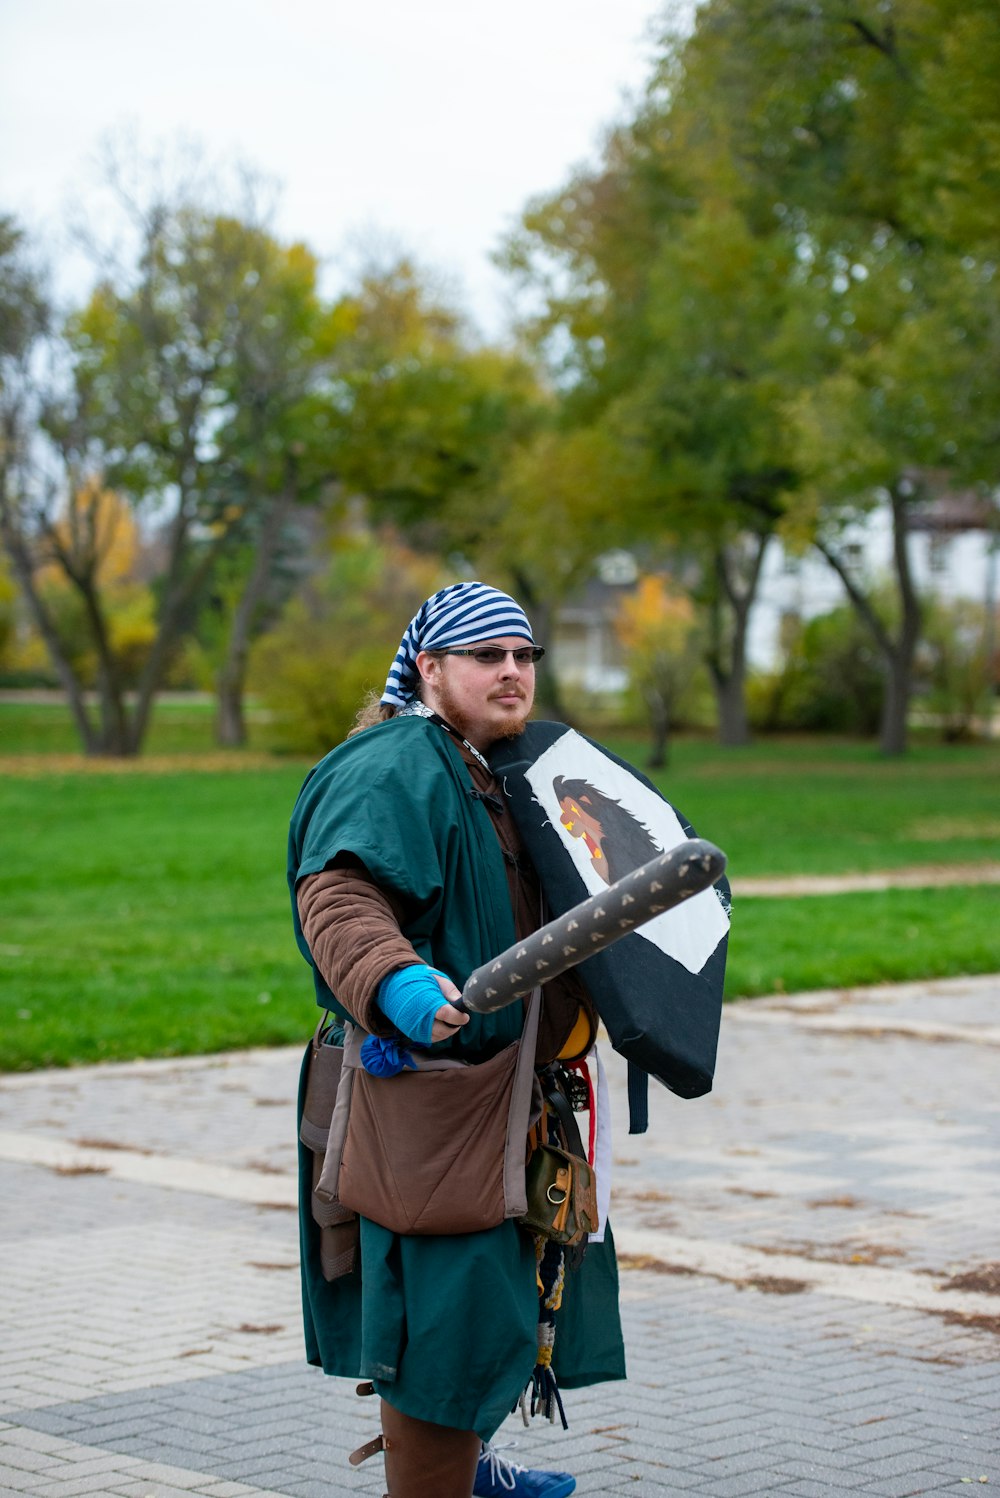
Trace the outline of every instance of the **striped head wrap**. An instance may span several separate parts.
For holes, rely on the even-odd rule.
[[[515,636],[534,644],[529,622],[523,610],[509,595],[478,581],[456,583],[439,591],[425,601],[406,629],[387,679],[381,702],[402,708],[414,698],[419,678],[415,659],[422,650],[461,647],[504,636]]]

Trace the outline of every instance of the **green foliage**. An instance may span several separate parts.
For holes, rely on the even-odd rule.
[[[622,598],[616,623],[617,632],[624,648],[631,687],[642,697],[653,739],[649,764],[655,766],[666,764],[669,732],[690,722],[701,655],[697,621],[691,599],[668,583],[661,575],[641,575],[635,592]]]
[[[8,512],[8,543],[20,558],[19,575],[61,679],[74,696],[76,718],[88,752],[135,753],[142,745],[154,699],[222,561],[234,553],[254,559],[244,567],[255,591],[244,609],[238,596],[228,618],[231,633],[241,632],[229,679],[239,691],[246,648],[276,560],[284,508],[314,498],[328,478],[332,396],[317,393],[339,333],[316,294],[316,260],[302,245],[281,245],[248,213],[246,220],[189,196],[152,199],[144,183],[135,197],[121,197],[135,237],[133,261],[103,279],[65,323],[60,352],[67,377],[45,394],[42,430],[49,443],[46,481],[27,486]],[[141,519],[145,548],[143,582],[152,575],[152,590],[115,597],[110,582],[138,583],[138,575],[106,576],[102,524],[128,504],[131,530]],[[78,597],[83,656],[45,609],[51,568]],[[82,690],[93,681],[98,689],[99,709],[94,716]],[[52,499],[37,504],[30,496],[51,491]],[[48,478],[61,467],[61,484]]]
[[[6,397],[10,392],[8,386],[20,363],[48,324],[51,311],[43,275],[32,261],[25,232],[11,215],[0,213],[0,389]],[[5,449],[10,441],[12,429],[5,425],[2,439]],[[4,450],[5,463],[9,455]]]
[[[358,289],[345,297],[337,309],[346,329],[339,390],[342,425],[334,453],[342,483],[368,497],[376,521],[390,521],[423,549],[475,555],[497,517],[498,471],[512,445],[531,434],[538,417],[540,394],[530,365],[515,354],[475,345],[456,313],[440,299],[411,262],[403,260],[385,271],[367,273]]]
[[[620,532],[623,509],[621,495],[634,493],[634,469],[630,471],[628,459],[600,426],[562,430],[550,423],[510,453],[491,507],[481,516],[476,555],[487,561],[490,575],[511,577],[540,631],[550,638],[554,635],[556,609],[573,589],[593,574],[596,556],[610,548]]]
[[[784,663],[775,673],[758,677],[751,685],[751,710],[756,727],[771,732],[819,732],[871,736],[878,730],[883,692],[883,676],[880,661],[867,631],[852,608],[843,606],[825,615],[790,625],[786,632]]]
[[[250,672],[251,686],[272,717],[272,740],[281,750],[322,755],[347,735],[366,696],[374,690],[380,696],[398,639],[421,603],[437,586],[436,564],[421,559],[397,543],[359,540],[345,542],[335,550],[325,573],[310,580],[288,606],[279,624],[256,645]]]
[[[534,292],[529,329],[566,385],[566,420],[601,425],[640,463],[628,516],[633,539],[673,533],[701,563],[700,595],[710,615],[711,665],[716,683],[738,686],[744,606],[752,600],[753,574],[736,589],[729,584],[742,536],[766,537],[777,524],[802,547],[814,540],[841,577],[839,546],[845,526],[891,494],[898,535],[931,470],[937,483],[996,484],[994,392],[1000,379],[1000,141],[996,82],[1000,34],[991,0],[956,8],[946,0],[884,0],[873,8],[836,0],[790,6],[775,0],[704,0],[689,34],[667,33],[645,102],[609,139],[600,165],[529,208],[505,252],[506,265]],[[895,631],[882,628],[876,600],[844,581],[882,659],[886,694],[882,727],[885,752],[901,749],[921,613],[900,547]],[[720,690],[720,723],[729,712]]]
[[[7,673],[15,666],[14,653],[16,641],[17,617],[17,592],[6,558],[0,552],[0,672]]]
[[[1000,73],[1000,30],[993,0],[964,0],[959,7],[950,0],[924,0],[935,45],[925,51],[912,118],[903,137],[905,211],[926,237],[936,239],[964,253],[971,250],[988,255],[995,252],[1000,228],[996,204],[1000,201],[1000,97],[995,82]]]
[[[939,720],[942,737],[948,742],[967,740],[974,737],[984,718],[994,707],[996,686],[990,672],[988,619],[985,607],[967,600],[947,602],[936,600],[929,609],[924,639],[918,662],[926,709]]]

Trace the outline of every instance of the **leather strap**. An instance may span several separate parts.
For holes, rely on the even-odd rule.
[[[388,1444],[382,1432],[377,1436],[351,1453],[347,1461],[353,1466],[358,1466],[370,1457],[385,1449]]]
[[[567,1099],[558,1086],[554,1085],[545,1089],[545,1102],[557,1116],[566,1144],[567,1151],[586,1161],[588,1157],[584,1148],[574,1113]]]

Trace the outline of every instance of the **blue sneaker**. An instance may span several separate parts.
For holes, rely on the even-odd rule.
[[[473,1489],[473,1498],[566,1498],[576,1490],[576,1479],[567,1473],[529,1469],[518,1463],[507,1460],[491,1443],[486,1443],[480,1457]]]

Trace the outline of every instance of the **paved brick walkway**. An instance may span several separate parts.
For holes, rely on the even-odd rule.
[[[617,1139],[616,1215],[630,1381],[567,1395],[571,1432],[508,1423],[498,1441],[517,1440],[516,1458],[574,1470],[580,1494],[689,1494],[709,1497],[957,1494],[1000,1483],[1000,977],[759,1001],[728,1010],[714,1095],[686,1104],[657,1089],[648,1136]],[[302,1363],[290,1154],[297,1053],[285,1051],[3,1078],[0,1092],[0,1494],[303,1498],[384,1491],[379,1461],[351,1470],[345,1456],[374,1426],[348,1382],[330,1380]],[[614,1069],[618,1116],[624,1120],[623,1077]]]

